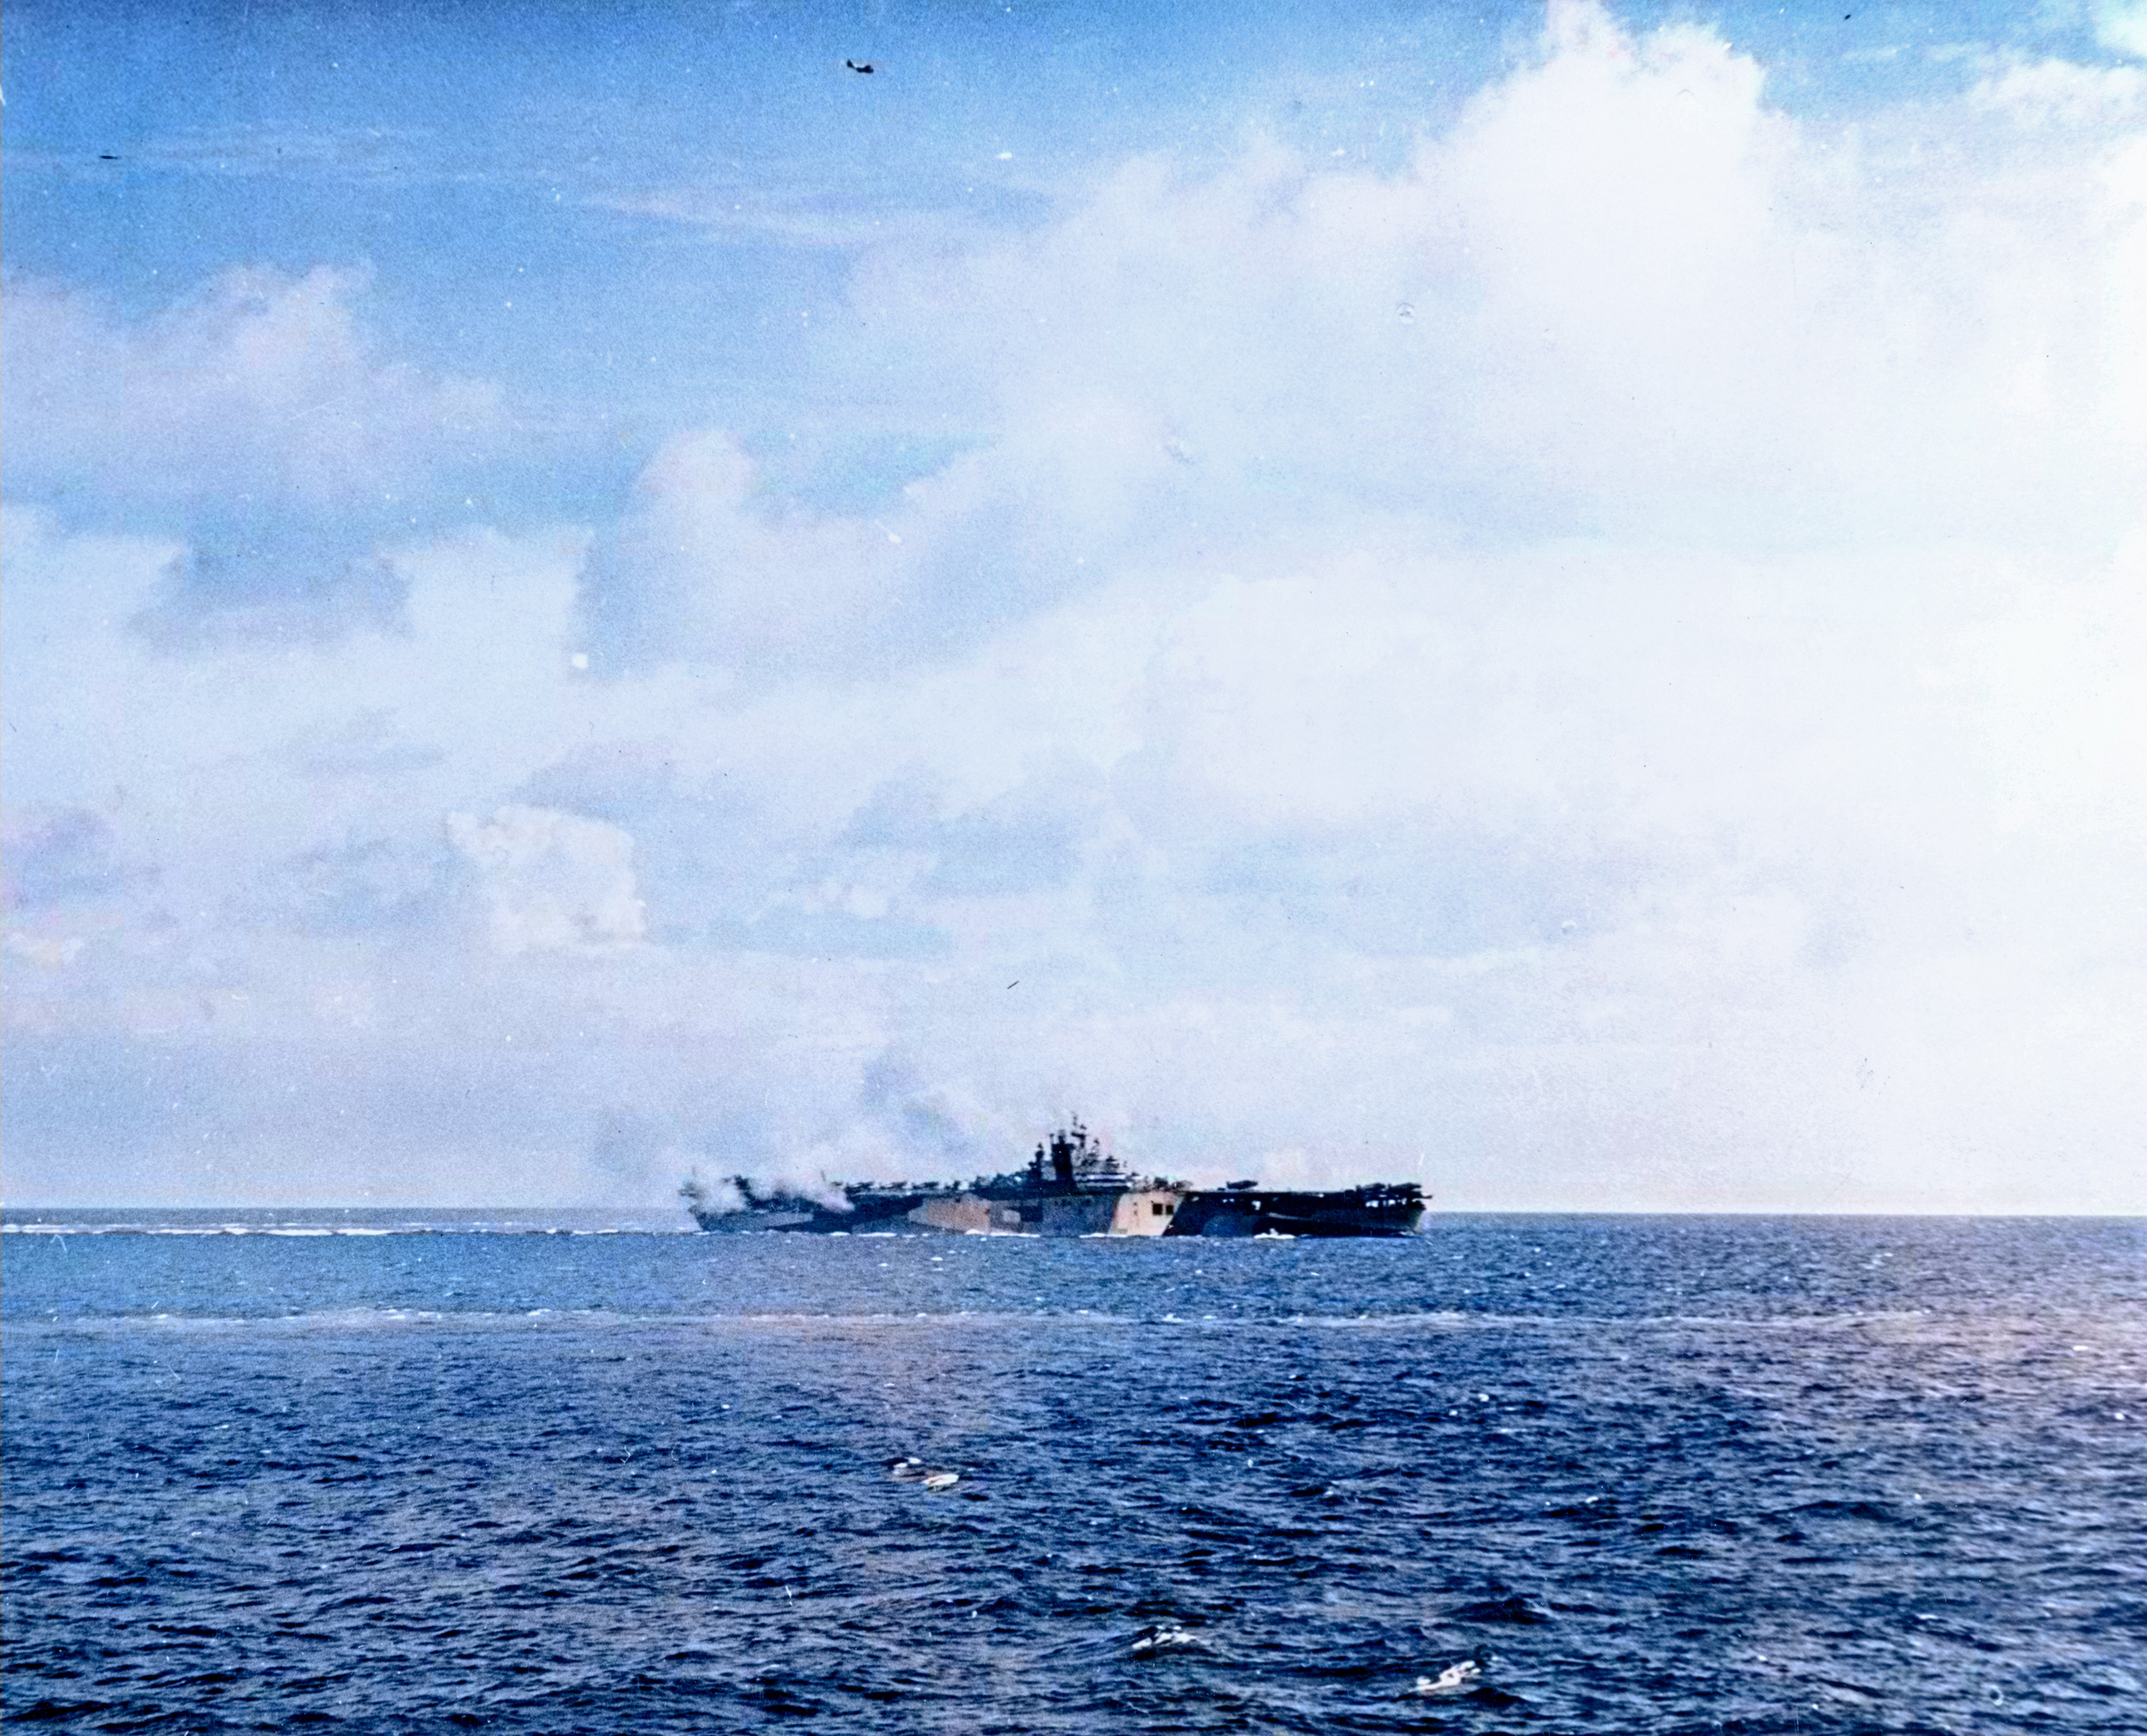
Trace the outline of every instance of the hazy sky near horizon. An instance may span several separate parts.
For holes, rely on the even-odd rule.
[[[2147,5],[295,5],[11,2],[5,49],[4,174],[4,1193],[12,1203],[658,1203],[683,1173],[963,1174],[1010,1166],[1051,1120],[1079,1110],[1138,1166],[1204,1179],[1419,1178],[1454,1208],[2147,1211]]]

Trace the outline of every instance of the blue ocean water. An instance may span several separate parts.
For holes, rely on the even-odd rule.
[[[696,1236],[582,1213],[10,1213],[0,1252],[6,1716],[82,1728],[612,1731],[2132,1732],[2147,1726],[2147,1229],[2139,1221],[1441,1217],[1404,1242],[1040,1241],[987,1238]]]

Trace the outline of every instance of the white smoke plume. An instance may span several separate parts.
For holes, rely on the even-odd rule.
[[[749,1203],[746,1193],[734,1179],[720,1177],[711,1182],[703,1182],[697,1169],[690,1172],[679,1188],[680,1196],[697,1215],[704,1212],[716,1215],[725,1215],[743,1212]]]

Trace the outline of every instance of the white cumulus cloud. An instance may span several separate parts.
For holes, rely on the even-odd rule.
[[[367,288],[364,273],[322,266],[299,275],[256,266],[222,272],[190,297],[143,321],[127,322],[83,293],[33,278],[9,278],[0,332],[8,386],[3,417],[12,488],[90,488],[133,502],[214,502],[224,508],[248,496],[270,496],[288,508],[329,509],[409,484],[442,459],[474,456],[488,449],[507,425],[498,388],[478,380],[436,375],[383,357],[356,311]]]
[[[488,910],[490,938],[496,951],[508,957],[533,952],[600,953],[634,946],[644,938],[644,909],[635,885],[633,837],[611,823],[553,809],[510,803],[498,809],[488,821],[458,813],[447,820],[450,840],[477,872]]]
[[[933,473],[873,503],[808,507],[712,411],[663,431],[610,523],[520,536],[412,538],[396,632],[228,647],[176,667],[129,645],[149,544],[98,544],[43,517],[9,519],[9,799],[80,821],[36,865],[56,893],[102,862],[146,870],[102,894],[67,969],[20,973],[58,1078],[87,1078],[176,1149],[167,1076],[228,1093],[200,1125],[258,1127],[264,1029],[298,1033],[401,1177],[437,1172],[430,1153],[464,1134],[530,1183],[524,1149],[564,1148],[581,1175],[592,1131],[618,1105],[656,1129],[615,1165],[662,1187],[689,1153],[707,1174],[923,1161],[892,1134],[957,1105],[978,1168],[1017,1159],[1044,1114],[1083,1109],[1159,1168],[1332,1178],[1421,1173],[1450,1205],[2134,1209],[2147,1041],[2142,500],[2147,498],[2147,145],[2136,69],[1989,61],[1953,97],[1919,86],[1852,123],[1789,112],[1759,67],[1708,29],[1635,33],[1591,6],[1379,169],[1253,140],[1199,162],[1154,155],[1113,165],[1022,233],[896,239],[858,271],[878,405],[943,406],[963,436]],[[199,1047],[161,1073],[92,1038],[123,1018]],[[490,948],[439,944],[458,873]],[[244,474],[300,489],[308,465],[247,448]]]

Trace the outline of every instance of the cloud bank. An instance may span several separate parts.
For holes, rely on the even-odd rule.
[[[903,238],[858,253],[815,389],[944,418],[957,454],[836,508],[787,488],[759,430],[718,419],[667,429],[606,521],[381,534],[330,603],[284,583],[238,633],[144,633],[173,609],[170,543],[104,533],[51,507],[10,509],[8,531],[11,875],[11,1193],[583,1198],[661,1193],[673,1168],[792,1176],[1010,1165],[1050,1116],[1082,1110],[1137,1164],[1203,1178],[1418,1176],[1459,1207],[2135,1209],[2147,1021],[2147,79],[2135,68],[1994,60],[1962,88],[1824,122],[1774,106],[1764,68],[1701,26],[1635,34],[1594,6],[1559,5],[1524,59],[1379,169],[1249,134],[1223,161],[1125,160],[1019,232]],[[352,338],[343,278],[232,279],[138,331],[96,322],[48,290],[18,333],[49,430],[27,475],[225,511],[225,470],[303,532],[354,490],[418,488],[498,418],[487,389],[398,369]],[[102,387],[57,409],[64,354],[114,355],[145,408]],[[297,414],[333,388],[353,408],[320,433]]]

